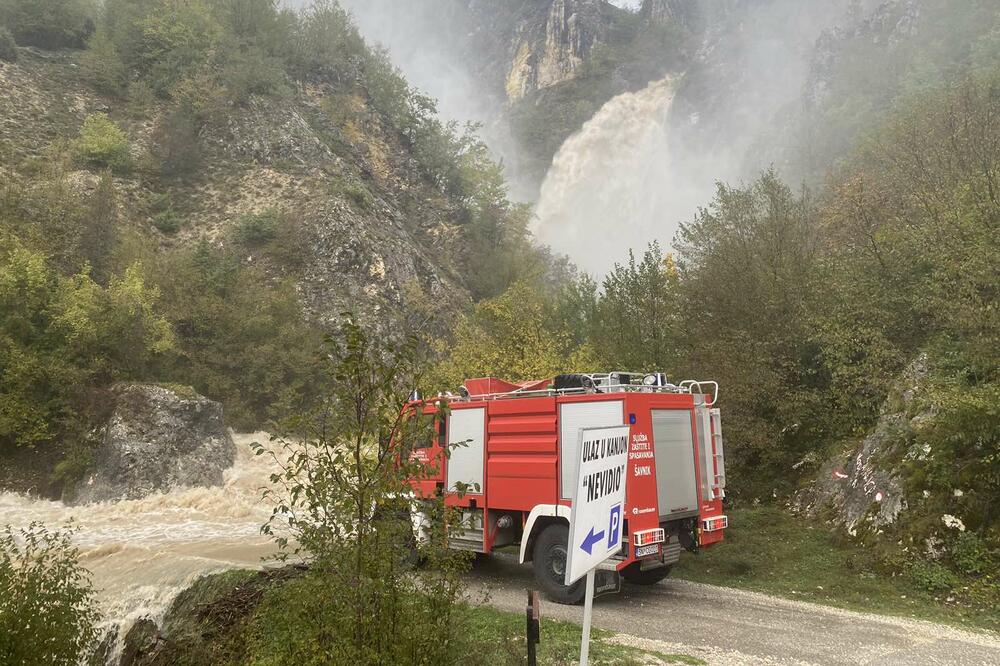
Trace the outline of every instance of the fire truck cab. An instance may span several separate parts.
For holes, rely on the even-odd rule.
[[[467,380],[458,395],[444,394],[435,400],[411,402],[407,409],[435,410],[442,400],[450,407],[437,423],[437,436],[411,454],[430,465],[429,475],[413,483],[417,497],[444,496],[446,503],[461,510],[463,530],[449,539],[449,547],[483,553],[506,547],[516,548],[521,563],[532,562],[539,587],[553,600],[563,603],[579,603],[584,593],[582,582],[564,586],[568,529],[581,429],[628,425],[630,430],[623,535],[620,553],[603,565],[604,585],[616,588],[620,576],[630,583],[649,585],[666,577],[684,549],[694,550],[720,542],[728,523],[722,507],[726,481],[720,413],[717,407],[718,385],[714,382],[687,381],[672,385],[661,373],[613,373],[564,375],[548,380],[515,384],[492,378]],[[422,516],[414,515],[414,528],[419,533]]]

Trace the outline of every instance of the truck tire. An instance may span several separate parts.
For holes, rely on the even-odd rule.
[[[669,565],[652,569],[641,570],[640,566],[640,562],[635,562],[620,570],[625,581],[631,584],[647,586],[655,584],[667,578],[673,567]]]
[[[533,564],[536,581],[547,597],[556,603],[572,605],[579,604],[585,595],[585,580],[580,580],[569,586],[564,585],[568,538],[568,527],[564,524],[552,524],[545,528],[535,541],[533,552]]]

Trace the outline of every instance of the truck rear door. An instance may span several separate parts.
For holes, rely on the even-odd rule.
[[[651,413],[654,445],[658,503],[661,522],[694,516],[699,514],[698,491],[699,478],[696,471],[695,460],[694,433],[692,425],[692,411],[687,409],[653,409]]]

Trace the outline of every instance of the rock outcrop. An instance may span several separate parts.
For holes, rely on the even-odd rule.
[[[572,79],[586,62],[595,46],[604,41],[607,24],[603,19],[604,0],[552,0],[546,19],[540,23],[527,22],[520,25],[512,45],[513,60],[506,82],[507,97],[510,102],[516,102],[532,92]]]
[[[917,409],[916,401],[928,373],[927,357],[921,356],[906,369],[882,410],[882,414],[874,427],[860,442],[848,447],[843,453],[832,458],[823,465],[814,482],[796,496],[797,507],[812,515],[824,515],[854,535],[862,528],[877,531],[894,523],[907,506],[905,491],[899,470],[889,466],[885,461],[903,456],[919,457],[921,452],[909,450],[915,428],[934,413],[928,409]]]
[[[77,504],[126,499],[139,499],[159,491],[181,486],[214,486],[223,484],[223,471],[233,465],[236,453],[235,445],[225,425],[222,406],[189,390],[152,385],[122,385],[115,388],[116,405],[108,421],[97,431],[101,442],[94,456],[93,472],[80,482],[67,499]]]
[[[645,20],[653,24],[665,24],[677,22],[690,29],[695,27],[701,14],[701,7],[702,3],[697,0],[643,0],[640,11]]]

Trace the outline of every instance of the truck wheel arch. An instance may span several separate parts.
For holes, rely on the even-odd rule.
[[[571,507],[555,504],[539,504],[532,509],[525,522],[520,547],[519,563],[523,563],[532,559],[532,543],[543,528],[554,522],[562,522],[569,523],[571,512]]]

